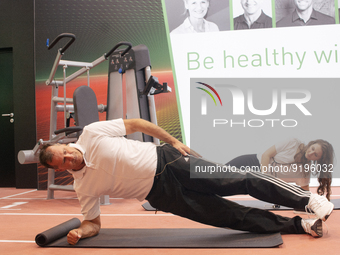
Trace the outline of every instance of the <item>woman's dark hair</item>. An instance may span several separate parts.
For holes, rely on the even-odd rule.
[[[301,144],[299,148],[299,152],[294,156],[295,162],[300,163],[303,165],[311,163],[305,156],[307,149],[314,144],[320,144],[322,151],[322,157],[315,163],[321,166],[321,169],[316,167],[315,175],[318,177],[319,187],[317,188],[317,192],[320,196],[326,194],[327,199],[330,200],[331,190],[332,174],[334,163],[334,150],[332,145],[328,142],[321,139],[320,139],[309,142],[307,145]]]

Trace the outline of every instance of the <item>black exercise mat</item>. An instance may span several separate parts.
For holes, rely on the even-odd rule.
[[[45,246],[47,247],[84,248],[271,248],[279,246],[283,243],[280,233],[266,234],[258,234],[227,229],[213,228],[205,229],[102,229],[98,235],[87,239],[82,239],[74,246],[67,243],[66,236]]]
[[[291,208],[283,206],[277,206],[273,204],[265,202],[258,200],[236,200],[238,201],[232,200],[235,202],[241,205],[243,205],[249,207],[257,208],[267,210],[293,210],[293,208]],[[332,199],[331,201],[334,205],[334,210],[339,210],[340,208],[340,199]],[[155,211],[155,207],[154,209],[149,203],[148,201],[141,206],[147,211]]]

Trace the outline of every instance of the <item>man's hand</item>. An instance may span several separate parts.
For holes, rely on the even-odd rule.
[[[187,156],[189,154],[193,156],[201,158],[200,157],[202,156],[196,152],[176,139],[174,143],[171,145],[175,148],[180,152],[181,152],[182,155]]]
[[[81,237],[81,233],[79,232],[82,232],[78,229],[74,229],[70,231],[67,236],[67,241],[69,244],[74,245],[78,242]]]
[[[69,244],[74,245],[82,238],[86,238],[94,236],[98,234],[100,230],[101,226],[100,215],[99,216],[92,220],[84,220],[79,228],[71,230],[68,234],[67,236],[67,240]]]

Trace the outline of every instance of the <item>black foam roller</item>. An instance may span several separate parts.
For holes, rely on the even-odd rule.
[[[58,239],[67,235],[70,230],[77,228],[81,225],[81,221],[77,218],[73,218],[69,220],[54,227],[36,235],[35,240],[36,244],[40,246],[44,246]]]

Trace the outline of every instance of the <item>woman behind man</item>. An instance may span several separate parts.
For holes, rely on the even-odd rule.
[[[332,145],[326,141],[319,139],[310,142],[306,145],[297,139],[293,138],[288,140],[283,141],[272,146],[264,152],[262,153],[240,156],[228,162],[226,165],[234,166],[243,170],[247,167],[255,167],[263,172],[263,173],[275,176],[287,182],[293,182],[300,186],[305,190],[309,190],[309,185],[311,174],[316,175],[318,179],[319,185],[317,192],[321,195],[326,195],[327,199],[330,200],[332,175],[333,170],[334,152]]]
[[[212,32],[219,31],[218,27],[215,23],[207,21],[204,17],[206,16],[209,6],[211,0],[183,0],[184,2],[186,12],[188,16],[180,26],[171,31],[171,34],[195,33],[202,32]]]

